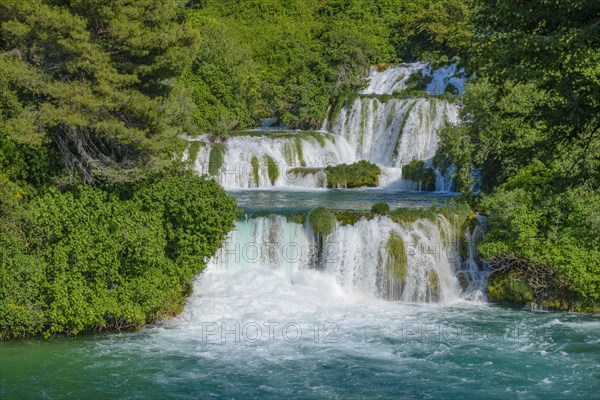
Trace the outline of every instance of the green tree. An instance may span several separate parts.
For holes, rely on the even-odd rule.
[[[493,289],[489,294],[500,299],[523,298],[517,293],[502,293],[502,290],[531,290],[536,301],[559,308],[593,311],[600,309],[598,213],[597,207],[600,191],[600,55],[597,50],[600,46],[600,4],[591,1],[571,0],[556,2],[547,0],[507,2],[480,0],[473,21],[476,28],[476,35],[469,64],[475,78],[468,86],[462,101],[461,125],[444,129],[435,162],[443,168],[455,167],[459,189],[471,193],[475,181],[479,180],[483,197],[479,207],[489,216],[490,230],[481,250],[497,270],[491,280]]]
[[[76,186],[72,191],[62,192],[53,188],[28,203],[11,205],[10,223],[0,225],[0,338],[20,337],[39,334],[47,336],[64,333],[75,335],[82,332],[138,328],[149,322],[179,312],[191,290],[191,278],[204,268],[206,258],[214,255],[233,225],[236,202],[224,192],[215,181],[184,174],[180,171],[176,176],[160,175],[151,179],[107,189],[87,186]]]
[[[182,89],[176,87],[173,80],[189,63],[196,50],[197,33],[181,20],[184,1],[144,0],[134,2],[81,0],[68,2],[7,0],[0,3],[0,61],[2,94],[0,100],[3,120],[0,126],[0,138],[14,146],[44,147],[59,154],[59,159],[72,175],[77,174],[89,183],[129,180],[166,164],[177,147],[177,135],[187,128],[189,109]]]

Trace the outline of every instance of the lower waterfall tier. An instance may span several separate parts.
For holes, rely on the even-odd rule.
[[[329,234],[318,233],[321,221],[299,216],[274,215],[252,218],[237,222],[236,228],[217,255],[209,264],[209,271],[242,271],[250,269],[265,268],[284,275],[292,284],[297,275],[303,271],[314,270],[335,280],[344,291],[361,296],[369,296],[404,302],[434,302],[449,303],[465,297],[475,297],[482,296],[480,280],[483,268],[476,262],[472,237],[479,228],[470,229],[465,219],[458,214],[446,216],[439,214],[434,217],[402,221],[397,217],[379,216],[359,219],[353,223],[336,222]]]

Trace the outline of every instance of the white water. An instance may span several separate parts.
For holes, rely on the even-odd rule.
[[[353,225],[338,225],[334,232],[320,241],[307,224],[300,224],[288,221],[280,214],[237,222],[236,228],[215,257],[209,263],[207,273],[222,276],[213,283],[224,286],[223,279],[239,279],[240,274],[252,274],[254,278],[246,281],[246,290],[262,290],[263,280],[262,275],[278,281],[283,285],[308,285],[307,290],[329,290],[336,296],[356,298],[379,298],[409,302],[431,302],[452,303],[461,299],[462,291],[456,275],[461,269],[461,261],[457,251],[458,229],[442,215],[438,215],[436,222],[423,219],[412,223],[395,223],[387,217],[378,217],[369,221],[363,218]],[[387,269],[388,257],[387,243],[392,233],[398,235],[403,241],[407,258],[406,277],[403,282],[394,277]],[[439,284],[432,286],[431,274],[437,275]],[[202,290],[213,290],[206,287]]]
[[[316,188],[326,187],[326,176],[322,173],[299,174],[290,172],[296,167],[323,168],[329,165],[350,164],[362,160],[367,160],[380,166],[382,170],[379,186],[407,190],[420,190],[417,184],[402,179],[402,166],[415,160],[424,160],[430,167],[438,145],[438,132],[446,124],[458,124],[458,106],[445,100],[433,98],[422,98],[390,99],[385,102],[377,98],[359,97],[349,107],[343,107],[333,120],[326,121],[321,132],[310,133],[295,131],[280,132],[272,131],[254,131],[227,137],[223,143],[226,150],[223,164],[215,177],[226,189],[276,188],[293,187]],[[362,94],[389,94],[405,89],[409,75],[418,71],[433,78],[427,88],[429,94],[443,94],[448,84],[454,85],[461,94],[465,83],[455,64],[433,71],[429,64],[416,63],[393,66],[379,73],[373,66],[369,73],[370,85]],[[194,170],[203,175],[207,174],[210,157],[210,138],[205,136],[196,139],[208,144],[199,151],[194,163]],[[452,181],[438,172],[436,182],[436,191],[452,191]],[[268,156],[277,166],[279,176],[273,180],[269,177]],[[254,176],[252,161],[254,157],[258,162],[258,183]],[[183,158],[189,157],[187,150]]]
[[[438,131],[446,123],[458,123],[458,107],[446,101],[435,99],[393,99],[385,103],[373,98],[358,98],[350,108],[343,107],[331,128],[332,132],[345,138],[355,150],[355,157],[368,160],[384,166],[399,167],[414,160],[430,160],[435,154],[438,143]]]
[[[433,70],[430,64],[422,63],[397,64],[380,72],[376,67],[369,68],[369,86],[360,93],[364,95],[369,94],[383,95],[386,94],[390,95],[396,92],[400,92],[406,89],[410,75],[420,72],[426,76],[432,77],[432,79],[425,89],[428,94],[433,95],[443,95],[448,85],[451,85],[458,90],[459,95],[463,93],[465,83],[464,70],[458,68],[457,63]]]
[[[312,188],[325,186],[323,180],[312,175],[304,176],[292,173],[293,169],[299,167],[318,168],[345,163],[353,163],[355,159],[353,149],[344,141],[325,133],[315,133],[321,135],[321,142],[312,136],[299,132],[288,132],[284,135],[274,136],[251,134],[229,137],[224,144],[226,150],[224,162],[216,178],[226,189],[237,189],[283,187],[307,187]],[[208,169],[210,157],[210,146],[204,146],[199,151],[193,167],[201,175],[208,174]],[[277,166],[279,175],[273,183],[269,176],[267,156],[271,158]],[[258,182],[255,181],[252,163],[253,156],[258,159]]]

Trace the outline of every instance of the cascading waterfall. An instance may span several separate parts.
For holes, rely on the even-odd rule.
[[[458,68],[456,63],[434,70],[430,64],[424,63],[408,63],[393,66],[380,70],[375,66],[370,67],[368,76],[369,84],[361,93],[363,95],[390,95],[407,89],[410,76],[419,73],[430,78],[430,82],[426,86],[425,91],[430,95],[441,95],[445,94],[449,84],[460,94],[464,92],[465,77],[465,73],[463,69]]]
[[[324,181],[312,175],[304,176],[293,173],[294,168],[302,167],[319,169],[331,165],[354,162],[354,152],[347,142],[330,134],[319,132],[272,132],[250,131],[227,137],[223,143],[218,143],[224,150],[222,162],[215,167],[217,180],[227,189],[237,189],[281,187],[324,187]],[[201,143],[209,143],[199,147],[193,166],[194,170],[200,175],[209,174],[211,166],[211,153],[214,147],[206,138],[200,138]],[[184,157],[189,157],[190,152],[188,148]]]
[[[356,158],[369,160],[385,167],[386,177],[383,181],[384,185],[393,184],[400,189],[419,190],[418,184],[402,179],[401,167],[415,160],[425,161],[429,167],[433,167],[433,160],[438,144],[438,132],[446,124],[457,124],[459,108],[455,103],[433,97],[427,98],[385,98],[406,89],[411,75],[418,72],[430,79],[425,89],[426,93],[433,96],[445,94],[448,87],[452,87],[460,95],[464,90],[464,71],[459,69],[455,63],[434,71],[428,63],[403,64],[380,71],[375,67],[371,67],[369,75],[370,84],[352,104],[342,107],[338,115],[328,120],[327,130],[345,138],[356,151]],[[436,191],[452,191],[452,180],[436,171]]]
[[[268,269],[284,275],[289,282],[294,282],[295,276],[304,270],[317,270],[326,277],[333,278],[344,291],[352,294],[378,297],[406,302],[451,302],[461,298],[462,290],[457,274],[463,271],[458,246],[460,231],[452,221],[439,214],[435,220],[422,219],[408,223],[396,223],[386,216],[376,217],[370,220],[364,218],[351,225],[339,224],[331,234],[320,240],[307,223],[298,223],[283,215],[274,215],[251,218],[237,222],[235,229],[217,255],[208,265],[212,271],[234,271],[256,268]]]
[[[396,181],[401,178],[401,167],[415,160],[425,160],[430,166],[438,145],[438,130],[448,123],[456,124],[458,120],[458,106],[445,100],[420,98],[394,99],[383,102],[376,98],[357,98],[349,108],[344,106],[330,128],[333,133],[342,137],[355,149],[355,158],[368,160],[388,168],[388,174],[395,178],[388,181]],[[445,191],[450,189],[451,183],[440,174],[436,180],[436,190]],[[404,182],[405,188],[412,188],[409,182]]]
[[[222,160],[213,157],[212,164],[219,163],[211,167],[211,152],[215,145],[214,141],[208,136],[193,139],[205,145],[195,151],[187,151],[184,158],[194,157],[194,170],[201,174],[213,175],[225,188],[238,189],[284,187],[298,187],[313,188],[326,186],[326,177],[317,173],[295,173],[293,168],[302,167],[315,170],[330,165],[351,164],[363,159],[379,165],[382,171],[379,184],[405,190],[420,190],[420,185],[402,179],[402,166],[416,160],[424,160],[430,168],[438,143],[438,132],[446,123],[458,123],[458,106],[450,101],[431,96],[443,95],[450,86],[460,95],[464,87],[464,72],[454,64],[435,70],[429,64],[413,63],[394,66],[382,71],[372,67],[369,73],[369,85],[352,104],[342,107],[338,114],[329,116],[321,132],[279,131],[275,130],[240,132],[225,136],[216,145],[223,149]],[[417,73],[429,78],[425,91],[430,97],[418,97],[394,98],[388,96],[406,90],[411,75]],[[452,181],[436,171],[436,191],[451,191]]]

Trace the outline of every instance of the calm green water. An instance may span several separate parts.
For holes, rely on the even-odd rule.
[[[228,191],[236,197],[239,206],[250,212],[258,210],[273,210],[279,213],[283,210],[305,210],[321,206],[327,208],[343,210],[369,210],[373,204],[380,202],[386,202],[393,208],[403,207],[414,208],[422,208],[431,206],[434,201],[439,205],[454,198],[459,193],[439,192],[417,192],[380,189],[330,189],[326,190],[318,189],[310,191],[288,189],[290,190],[254,190]]]

